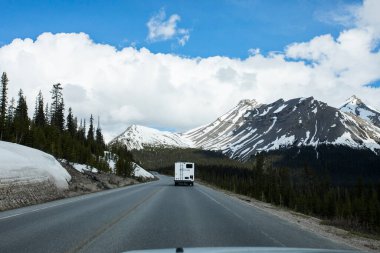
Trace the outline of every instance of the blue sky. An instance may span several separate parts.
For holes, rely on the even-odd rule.
[[[0,72],[6,71],[10,80],[9,91],[10,97],[16,97],[20,87],[28,96],[29,107],[34,108],[34,98],[41,89],[45,98],[50,98],[51,84],[59,82],[63,84],[65,101],[79,118],[88,118],[89,114],[100,115],[107,139],[118,134],[131,124],[137,124],[178,131],[184,131],[210,122],[232,108],[242,99],[255,99],[260,103],[270,103],[280,98],[287,99],[312,96],[333,106],[340,106],[346,99],[354,94],[373,107],[380,108],[380,29],[380,0],[351,1],[335,0],[235,0],[121,1],[47,1],[0,0]]]
[[[247,58],[249,48],[259,48],[264,54],[270,51],[282,51],[286,45],[295,42],[307,41],[318,35],[329,33],[336,37],[343,28],[342,24],[327,20],[330,13],[338,11],[347,5],[360,4],[362,1],[337,1],[323,0],[315,1],[301,0],[277,1],[254,0],[250,1],[242,0],[233,1],[229,0],[163,1],[159,0],[145,1],[101,1],[97,0],[87,1],[62,1],[58,0],[42,1],[0,0],[0,7],[2,11],[0,26],[0,44],[8,44],[15,38],[30,38],[34,39],[43,32],[85,32],[96,42],[110,44],[118,48],[126,47],[132,43],[138,48],[145,47],[153,52],[172,53],[192,57],[203,57],[221,55],[236,58]],[[190,37],[185,46],[180,46],[175,40],[155,41],[147,41],[148,32],[147,23],[152,16],[156,15],[161,10],[165,10],[167,17],[175,13],[180,16],[181,20],[177,22],[178,27],[188,30]]]

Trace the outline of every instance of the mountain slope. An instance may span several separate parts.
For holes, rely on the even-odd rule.
[[[376,120],[375,116],[371,118],[369,113],[363,113],[365,108],[376,111],[367,106],[360,105],[359,113],[351,113],[358,111],[349,103],[339,109],[329,106],[325,103],[311,97],[293,99],[286,101],[280,99],[270,104],[259,104],[254,100],[243,100],[234,108],[208,125],[202,126],[180,134],[164,132],[139,126],[132,126],[110,143],[120,142],[125,144],[130,149],[141,149],[145,147],[191,147],[209,150],[221,151],[230,157],[241,160],[246,160],[257,152],[304,146],[316,147],[320,145],[341,145],[356,149],[368,149],[377,154],[380,152],[380,128],[367,119]],[[360,118],[367,114],[368,118]],[[351,112],[346,108],[352,108]]]
[[[312,97],[307,98],[299,98],[286,101],[281,99],[271,104],[259,106],[247,112],[244,116],[244,123],[233,131],[233,135],[225,137],[224,145],[221,149],[224,153],[231,157],[245,160],[257,152],[278,149],[295,146],[316,146],[322,144],[344,145],[354,148],[368,148],[375,152],[380,148],[380,129],[368,122],[354,115],[343,113],[337,109],[329,106],[325,103],[316,100]]]
[[[176,147],[185,148],[194,146],[188,139],[182,138],[180,134],[157,130],[155,129],[137,125],[133,125],[128,127],[124,132],[115,138],[109,143],[110,145],[117,144],[121,144],[126,145],[127,148],[131,150],[135,149],[138,150],[142,149],[145,147]]]
[[[357,97],[354,95],[345,101],[345,103],[338,109],[343,112],[347,113],[351,113],[361,118],[370,122],[375,125],[375,126],[380,127],[380,112],[373,108],[367,105],[361,100]]]
[[[227,136],[231,136],[236,128],[240,126],[244,123],[244,114],[249,110],[255,108],[259,104],[254,100],[250,100],[246,99],[241,101],[234,108],[215,120],[215,121],[207,125],[190,130],[182,134],[183,137],[189,139],[193,142],[195,147],[206,149],[215,150],[220,150],[223,146],[223,141]]]

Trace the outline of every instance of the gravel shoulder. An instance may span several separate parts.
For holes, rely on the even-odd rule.
[[[371,252],[380,252],[380,241],[378,240],[365,237],[340,228],[323,224],[323,220],[284,208],[267,203],[242,195],[230,192],[219,188],[199,180],[197,182],[206,186],[222,192],[230,196],[262,210],[276,216],[289,222],[294,223],[307,230],[337,242],[342,243],[362,251]]]

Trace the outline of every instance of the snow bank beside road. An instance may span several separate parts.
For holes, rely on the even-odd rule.
[[[132,165],[134,169],[133,175],[136,177],[150,178],[154,178],[154,176],[150,173],[137,164],[136,163],[132,163],[134,164]]]
[[[53,183],[60,189],[68,189],[68,184],[67,182],[71,180],[71,176],[60,164],[54,157],[39,150],[16,144],[2,141],[0,141],[0,185],[4,184],[41,182],[49,180]]]

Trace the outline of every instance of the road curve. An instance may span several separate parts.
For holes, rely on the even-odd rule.
[[[244,202],[199,184],[195,184],[194,187],[174,187],[172,178],[160,175],[158,181],[86,195],[8,211],[0,212],[0,252],[122,252],[128,250],[182,247],[262,246],[343,249],[348,249],[346,245],[336,243],[312,233],[304,230],[295,224],[288,222],[254,207]]]

